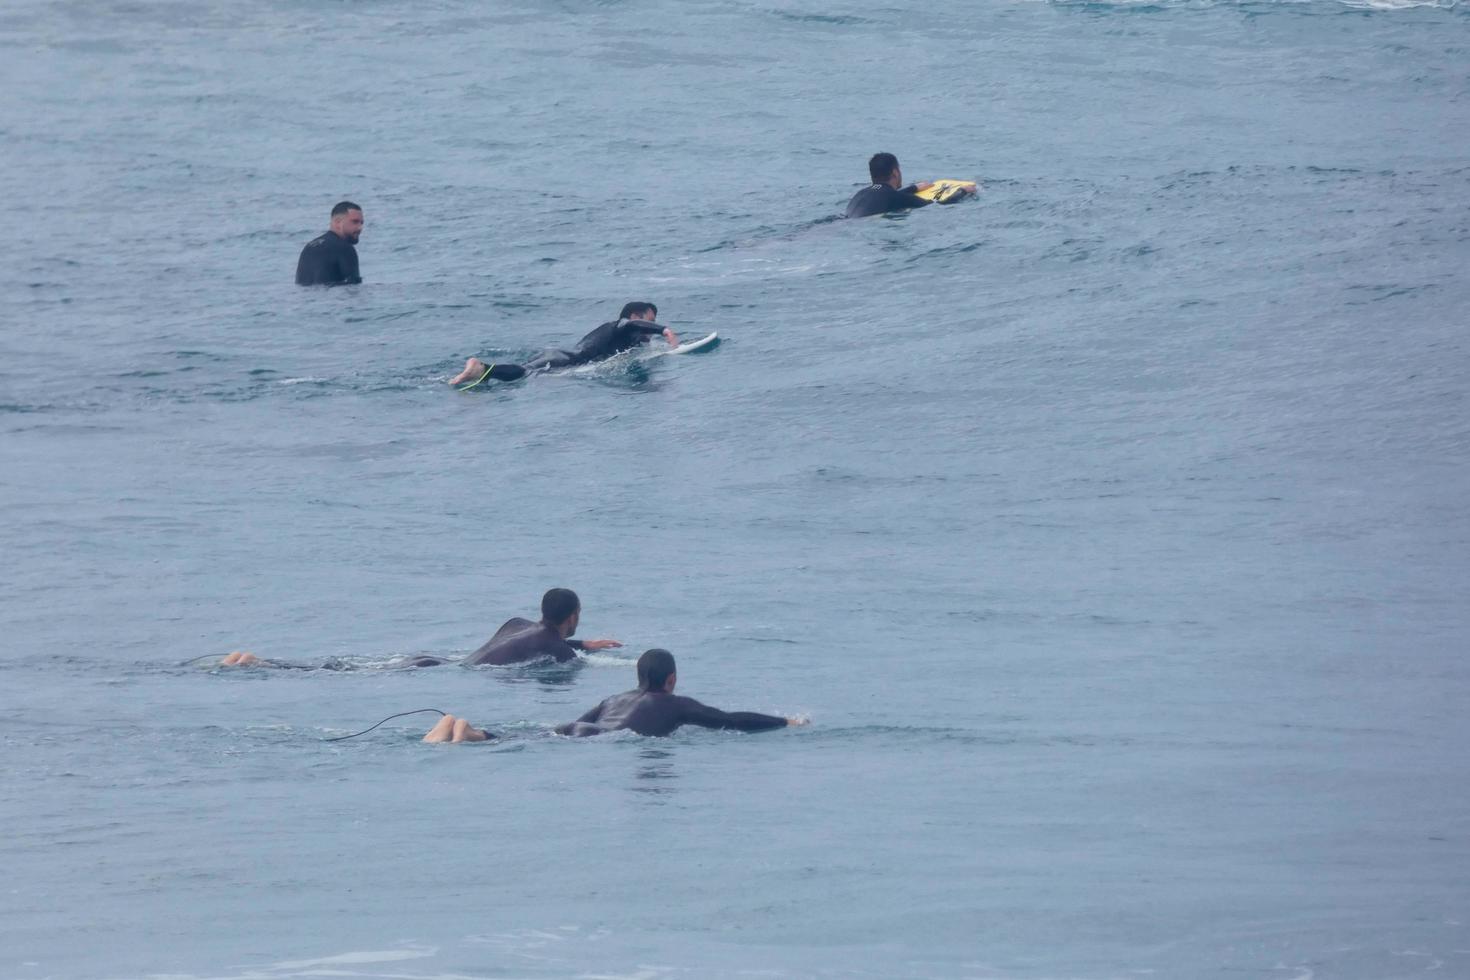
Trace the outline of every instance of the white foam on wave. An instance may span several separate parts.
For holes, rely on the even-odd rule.
[[[625,657],[619,657],[598,653],[582,653],[579,658],[588,665],[602,667],[616,667],[623,668],[635,666],[635,661]]]
[[[1325,7],[1330,7],[1389,12],[1425,8],[1451,10],[1459,7],[1462,0],[1028,0],[1065,6],[1074,5],[1112,7],[1120,9],[1157,7],[1206,9],[1222,6],[1256,6],[1271,3],[1281,6],[1301,7],[1319,4]]]
[[[281,379],[276,382],[283,385],[326,383],[329,379],[325,378],[310,376],[305,377]]]
[[[1359,9],[1383,11],[1390,11],[1425,8],[1453,9],[1458,6],[1459,0],[1336,0],[1340,5],[1352,9]]]
[[[272,970],[297,970],[340,965],[358,965],[393,962],[430,957],[438,953],[437,947],[414,947],[399,950],[355,951],[320,958],[292,961],[284,961],[273,964]]]
[[[438,947],[412,945],[400,949],[353,951],[317,958],[276,962],[268,966],[242,969],[238,973],[222,974],[148,974],[149,980],[287,980],[310,977],[361,977],[373,980],[478,980],[470,975],[437,971],[404,973],[401,968],[373,969],[388,964],[395,964],[438,956]]]

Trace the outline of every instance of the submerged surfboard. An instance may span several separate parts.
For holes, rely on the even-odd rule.
[[[952,203],[964,198],[968,192],[974,192],[978,190],[977,182],[949,179],[935,180],[930,187],[916,193],[918,197],[937,203],[944,204]]]

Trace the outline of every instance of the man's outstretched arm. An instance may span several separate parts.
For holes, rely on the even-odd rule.
[[[679,341],[675,332],[670,328],[651,320],[625,320],[624,328],[650,336],[661,335],[666,339],[671,346],[678,346]]]
[[[804,719],[789,718],[753,712],[727,712],[701,703],[693,699],[683,698],[681,720],[686,723],[714,729],[738,730],[744,732],[757,732],[806,723]]]

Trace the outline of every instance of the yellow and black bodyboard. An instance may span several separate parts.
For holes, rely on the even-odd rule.
[[[978,187],[977,182],[949,179],[943,179],[932,182],[931,186],[921,191],[917,191],[917,196],[936,203],[945,204],[952,203],[961,199],[967,194],[977,191]]]

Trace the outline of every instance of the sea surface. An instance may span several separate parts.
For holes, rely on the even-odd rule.
[[[0,26],[0,978],[296,978],[1199,978],[1470,977],[1470,6],[1382,0],[899,3],[895,0],[6,0]],[[653,645],[677,654],[680,691],[722,707],[809,716],[811,726],[752,736],[694,730],[667,739],[554,737],[549,729],[634,683],[633,659]],[[719,331],[717,350],[456,392],[443,383],[471,355],[507,361],[568,344],[637,298],[686,337]],[[392,670],[405,654],[462,656],[556,585],[581,593],[581,636],[625,642],[567,668]],[[838,220],[876,150],[898,153],[907,179],[977,178],[979,199],[890,218]],[[291,284],[297,253],[343,197],[365,208],[361,287],[304,290]],[[398,718],[355,740],[326,742],[419,707],[462,714],[505,735],[482,746],[423,746],[433,713]],[[219,670],[212,662],[234,649],[327,670]]]

